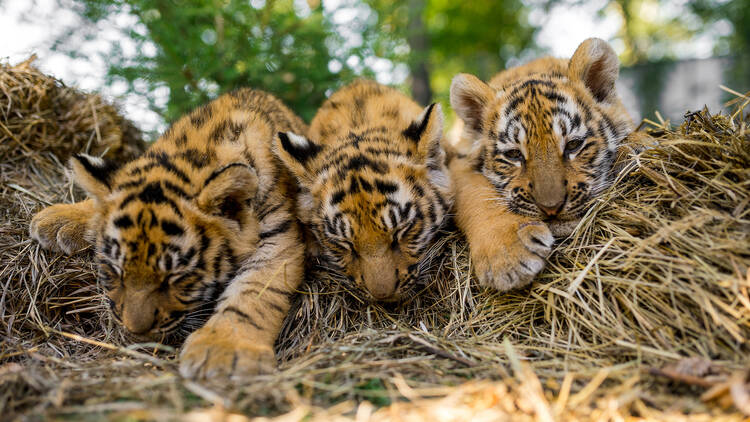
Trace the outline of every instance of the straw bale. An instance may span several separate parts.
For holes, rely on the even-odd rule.
[[[200,384],[179,377],[174,348],[153,344],[131,344],[107,315],[88,251],[67,258],[43,251],[27,237],[29,217],[46,204],[83,198],[64,176],[64,157],[77,150],[135,153],[120,116],[103,119],[100,110],[45,100],[59,83],[36,75],[32,87],[14,88],[14,99],[24,92],[25,102],[4,103],[0,122],[11,132],[0,145],[4,158],[0,164],[0,207],[4,224],[0,227],[0,386],[0,412],[12,420],[99,418],[138,420],[241,420],[260,415],[276,421],[491,420],[618,420],[637,418],[688,420],[741,420],[750,407],[747,370],[750,365],[750,137],[742,100],[734,117],[692,112],[678,129],[665,122],[647,122],[648,130],[635,133],[622,153],[621,170],[614,186],[597,200],[570,239],[561,240],[545,271],[531,287],[503,294],[476,285],[463,238],[449,229],[432,252],[426,280],[407,303],[384,306],[363,301],[323,270],[311,273],[297,295],[277,345],[280,371],[235,384],[220,379]],[[5,88],[20,70],[5,66],[0,77]],[[10,123],[18,116],[38,116],[44,123]]]

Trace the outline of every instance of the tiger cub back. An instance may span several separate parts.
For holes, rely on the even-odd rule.
[[[185,376],[242,375],[270,370],[274,365],[273,344],[289,306],[289,295],[301,281],[304,249],[294,213],[295,183],[272,152],[273,139],[278,131],[306,132],[306,125],[277,99],[261,91],[245,89],[225,95],[181,118],[140,157],[122,166],[80,153],[71,160],[76,181],[91,198],[76,204],[58,204],[44,209],[31,220],[31,235],[45,247],[71,253],[93,243],[100,281],[109,300],[112,315],[132,334],[165,342],[179,342],[189,335],[181,352],[181,370]]]
[[[553,236],[562,237],[569,235],[589,208],[592,200],[611,184],[616,151],[633,128],[632,121],[617,94],[615,84],[619,71],[617,55],[605,41],[589,38],[580,45],[570,60],[545,58],[499,73],[487,84],[468,74],[456,75],[451,86],[451,104],[464,123],[463,137],[471,145],[464,155],[450,162],[458,193],[456,202],[457,224],[467,234],[476,274],[483,283],[505,290],[527,284],[541,270],[554,240]]]
[[[322,106],[312,121],[309,139],[292,132],[279,134],[276,152],[300,183],[302,190],[298,199],[298,215],[315,235],[320,251],[331,267],[343,273],[354,284],[375,300],[394,301],[403,298],[414,286],[421,273],[420,267],[452,205],[451,184],[441,147],[443,116],[439,105],[433,104],[423,109],[412,100],[395,90],[370,81],[357,81],[336,92]]]

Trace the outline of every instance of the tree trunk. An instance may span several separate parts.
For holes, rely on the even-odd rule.
[[[425,0],[409,0],[408,7],[408,32],[407,41],[411,50],[409,63],[411,78],[411,88],[412,94],[415,100],[422,105],[426,105],[432,101],[432,95],[430,84],[428,60],[429,46],[429,39],[424,25],[423,18],[425,7]]]

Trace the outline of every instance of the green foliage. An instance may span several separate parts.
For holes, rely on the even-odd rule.
[[[413,6],[414,1],[367,0],[368,4],[378,12],[378,27],[381,32],[380,45],[388,46],[374,51],[394,51],[393,59],[404,62],[426,60],[431,73],[430,78],[431,87],[438,100],[447,101],[449,84],[454,75],[461,72],[472,73],[486,80],[504,68],[509,59],[516,57],[523,50],[533,48],[533,37],[536,29],[529,24],[526,13],[529,9],[522,0],[482,1],[424,0],[424,27],[429,43],[428,51],[414,51],[405,41],[408,37],[409,8]]]
[[[149,98],[150,106],[169,121],[226,91],[245,86],[258,87],[276,94],[308,121],[329,93],[358,76],[376,77],[382,82],[410,87],[420,102],[435,100],[447,103],[450,80],[459,72],[473,73],[486,80],[515,58],[539,55],[534,45],[535,27],[528,23],[527,13],[534,9],[549,9],[555,5],[579,4],[584,0],[517,0],[456,2],[452,0],[333,0],[321,4],[321,0],[57,0],[69,8],[71,3],[84,21],[57,40],[56,47],[72,56],[86,55],[78,50],[82,32],[88,40],[102,41],[102,31],[118,31],[127,42],[113,43],[102,55],[108,67],[108,84],[125,81],[129,93]],[[693,42],[694,36],[731,27],[716,46],[719,54],[744,52],[750,44],[750,8],[745,0],[688,0],[679,6],[662,0],[607,0],[600,13],[619,14],[624,22],[616,40],[624,45],[621,59],[624,65],[679,57],[680,47]]]
[[[185,112],[227,91],[243,86],[260,87],[274,93],[305,118],[310,119],[324,98],[326,90],[352,78],[354,73],[345,66],[336,73],[329,70],[328,64],[333,57],[326,44],[336,38],[320,6],[301,10],[290,0],[249,1],[238,0],[80,0],[80,14],[94,23],[116,16],[127,15],[134,17],[136,24],[121,29],[136,45],[136,56],[127,55],[117,46],[110,50],[106,58],[109,68],[110,82],[118,79],[127,81],[130,91],[149,97],[153,108],[162,113],[169,122]],[[161,86],[168,88],[169,97],[165,110],[159,110],[156,93]]]
[[[683,46],[693,43],[701,36],[706,36],[717,41],[714,46],[714,53],[718,55],[732,55],[743,54],[750,45],[750,8],[747,0],[686,0],[678,4],[664,0],[608,0],[603,5],[599,13],[620,15],[623,23],[616,38],[622,42],[624,48],[620,56],[622,63],[627,66],[642,63],[669,60],[680,57]],[[581,4],[582,0],[563,0],[562,3]]]
[[[72,36],[88,30],[88,39],[97,40],[103,28],[120,31],[122,37],[134,43],[134,48],[115,43],[103,55],[108,67],[108,83],[127,82],[128,91],[148,98],[153,109],[171,122],[187,111],[227,91],[244,86],[260,87],[277,95],[308,121],[329,92],[359,76],[375,76],[373,59],[380,59],[379,77],[387,83],[404,83],[405,65],[425,62],[432,89],[438,99],[446,101],[451,77],[457,72],[471,72],[485,78],[502,69],[509,58],[531,45],[534,29],[527,25],[522,0],[456,3],[448,0],[424,0],[420,9],[408,9],[415,2],[341,0],[335,8],[322,6],[319,1],[276,0],[59,0],[72,2],[85,24],[57,40],[57,48],[73,56],[80,54]],[[409,19],[419,14],[424,23],[429,49],[420,50],[409,45]]]
[[[690,0],[688,3],[692,11],[703,19],[703,24],[708,24],[720,22],[731,24],[732,30],[722,38],[717,46],[719,55],[728,53],[733,54],[744,54],[750,46],[750,4],[745,0]]]

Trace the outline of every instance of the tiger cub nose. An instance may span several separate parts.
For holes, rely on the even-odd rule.
[[[537,203],[538,208],[548,217],[553,217],[559,214],[563,207],[565,202],[565,198],[563,200],[557,203],[552,205]]]

